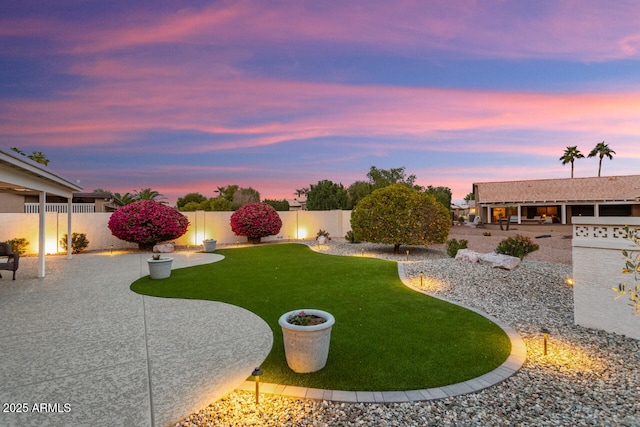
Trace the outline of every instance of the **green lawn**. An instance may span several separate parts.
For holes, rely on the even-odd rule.
[[[273,349],[261,367],[264,373],[260,380],[284,384],[329,389],[382,391],[418,389],[447,385],[476,377],[497,367],[508,357],[511,347],[508,337],[498,326],[476,313],[408,289],[399,280],[396,262],[367,258],[335,256],[316,253],[302,244],[273,244],[216,251],[226,257],[222,262],[175,270],[170,278],[160,281],[143,277],[132,284],[131,289],[145,295],[221,301],[243,307],[257,314],[269,324],[274,333]],[[301,308],[315,308],[331,312],[336,320],[332,333],[330,352],[326,367],[319,372],[308,374],[296,374],[288,368],[285,360],[281,330],[277,322],[282,313]]]

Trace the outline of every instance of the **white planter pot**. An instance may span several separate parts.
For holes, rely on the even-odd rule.
[[[208,253],[214,252],[216,249],[216,245],[217,241],[214,239],[206,239],[204,240],[203,241],[204,251]]]
[[[170,277],[173,258],[166,257],[168,258],[162,258],[158,260],[154,260],[153,258],[147,260],[148,265],[151,279],[162,279]]]
[[[328,357],[331,332],[332,327],[335,322],[335,318],[329,313],[324,311],[312,309],[299,309],[284,314],[278,319],[283,333],[285,354],[288,366],[296,373],[308,373],[315,372],[321,369],[325,366]],[[294,325],[287,322],[287,318],[298,313],[303,310],[306,314],[318,316],[327,320],[323,323],[318,325],[306,326]]]
[[[327,240],[328,239],[324,236],[322,235],[317,237],[317,240],[320,245],[322,245],[326,244]]]

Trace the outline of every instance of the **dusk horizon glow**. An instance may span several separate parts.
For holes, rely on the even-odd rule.
[[[567,146],[576,146],[586,156],[602,140],[616,152],[612,160],[603,159],[602,176],[640,174],[640,3],[629,1],[606,3],[595,1],[486,2],[482,1],[386,1],[329,3],[301,1],[79,2],[64,0],[48,3],[11,0],[0,18],[0,147],[43,152],[50,161],[49,169],[89,191],[99,188],[124,194],[149,187],[165,195],[170,203],[192,191],[213,198],[215,188],[235,184],[259,191],[263,199],[293,198],[294,191],[326,179],[345,185],[364,180],[371,166],[383,169],[405,167],[407,174],[417,175],[417,185],[451,188],[454,200],[462,200],[476,182],[570,177],[571,167],[559,160]],[[598,158],[576,159],[575,178],[597,176]]]

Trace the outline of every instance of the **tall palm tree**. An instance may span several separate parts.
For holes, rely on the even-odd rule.
[[[563,166],[564,165],[571,162],[571,178],[575,177],[574,176],[574,161],[580,158],[584,158],[584,156],[577,148],[577,146],[568,146],[565,151],[562,157],[558,160],[562,161]]]
[[[588,155],[589,158],[594,157],[597,155],[599,156],[599,161],[598,178],[601,174],[602,161],[605,156],[612,160],[613,154],[617,154],[613,150],[609,148],[607,144],[603,141],[598,143],[595,147]]]

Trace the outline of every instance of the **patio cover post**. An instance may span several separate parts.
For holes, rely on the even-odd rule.
[[[67,215],[67,259],[72,259],[72,198],[68,198]]]
[[[40,191],[39,194],[39,241],[38,264],[38,278],[45,278],[45,258],[46,244],[45,240],[46,220],[46,191]]]

